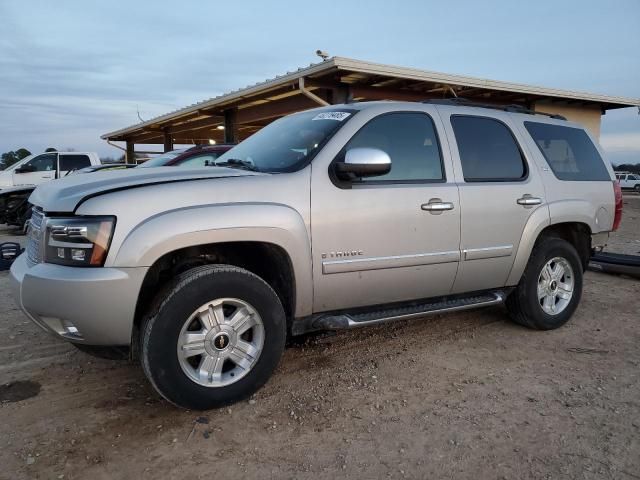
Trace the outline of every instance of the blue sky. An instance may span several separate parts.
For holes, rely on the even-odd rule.
[[[99,139],[99,135],[137,122],[137,108],[145,119],[285,72],[318,60],[314,53],[319,48],[335,55],[457,74],[628,97],[640,98],[640,0],[486,1],[324,1],[308,3],[296,1],[106,1],[100,2],[76,1],[0,0],[0,152],[25,147],[34,152],[53,146],[62,149],[98,151],[101,156],[117,156],[120,152]],[[609,112],[603,119],[601,142],[612,160],[640,162],[640,117],[636,108]]]

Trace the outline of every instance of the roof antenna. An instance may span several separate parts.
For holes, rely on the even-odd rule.
[[[143,118],[141,116],[139,110],[139,106],[137,105],[136,104],[137,116],[140,121],[140,122],[144,122]]]
[[[329,57],[329,54],[325,51],[320,50],[316,50],[316,55],[322,58],[322,61],[326,61]]]

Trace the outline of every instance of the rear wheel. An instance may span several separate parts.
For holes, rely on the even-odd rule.
[[[146,319],[142,332],[141,358],[145,373],[158,392],[169,401],[181,407],[200,410],[222,406],[246,397],[258,390],[269,378],[277,365],[283,351],[286,337],[286,324],[284,310],[277,295],[265,281],[247,270],[227,265],[209,265],[189,270],[178,277],[158,302],[158,306]]]
[[[544,330],[559,328],[569,320],[577,307],[581,297],[583,278],[582,264],[574,247],[566,241],[558,238],[547,237],[539,241],[534,248],[522,278],[515,290],[511,293],[507,299],[506,305],[511,318],[516,322],[527,327]]]

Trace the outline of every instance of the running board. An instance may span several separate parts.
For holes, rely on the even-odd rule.
[[[430,302],[414,303],[409,306],[397,307],[357,313],[322,314],[312,321],[312,330],[329,330],[354,328],[401,320],[407,320],[428,315],[484,307],[503,303],[506,297],[505,291],[497,291],[452,299],[444,299]]]

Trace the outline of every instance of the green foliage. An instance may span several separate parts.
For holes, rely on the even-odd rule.
[[[24,148],[21,148],[15,151],[11,151],[1,154],[0,167],[1,169],[5,169],[23,159],[31,154],[31,152]]]
[[[638,174],[640,174],[640,163],[636,164],[621,164],[616,166],[615,169],[617,171],[623,171],[630,172]]]

